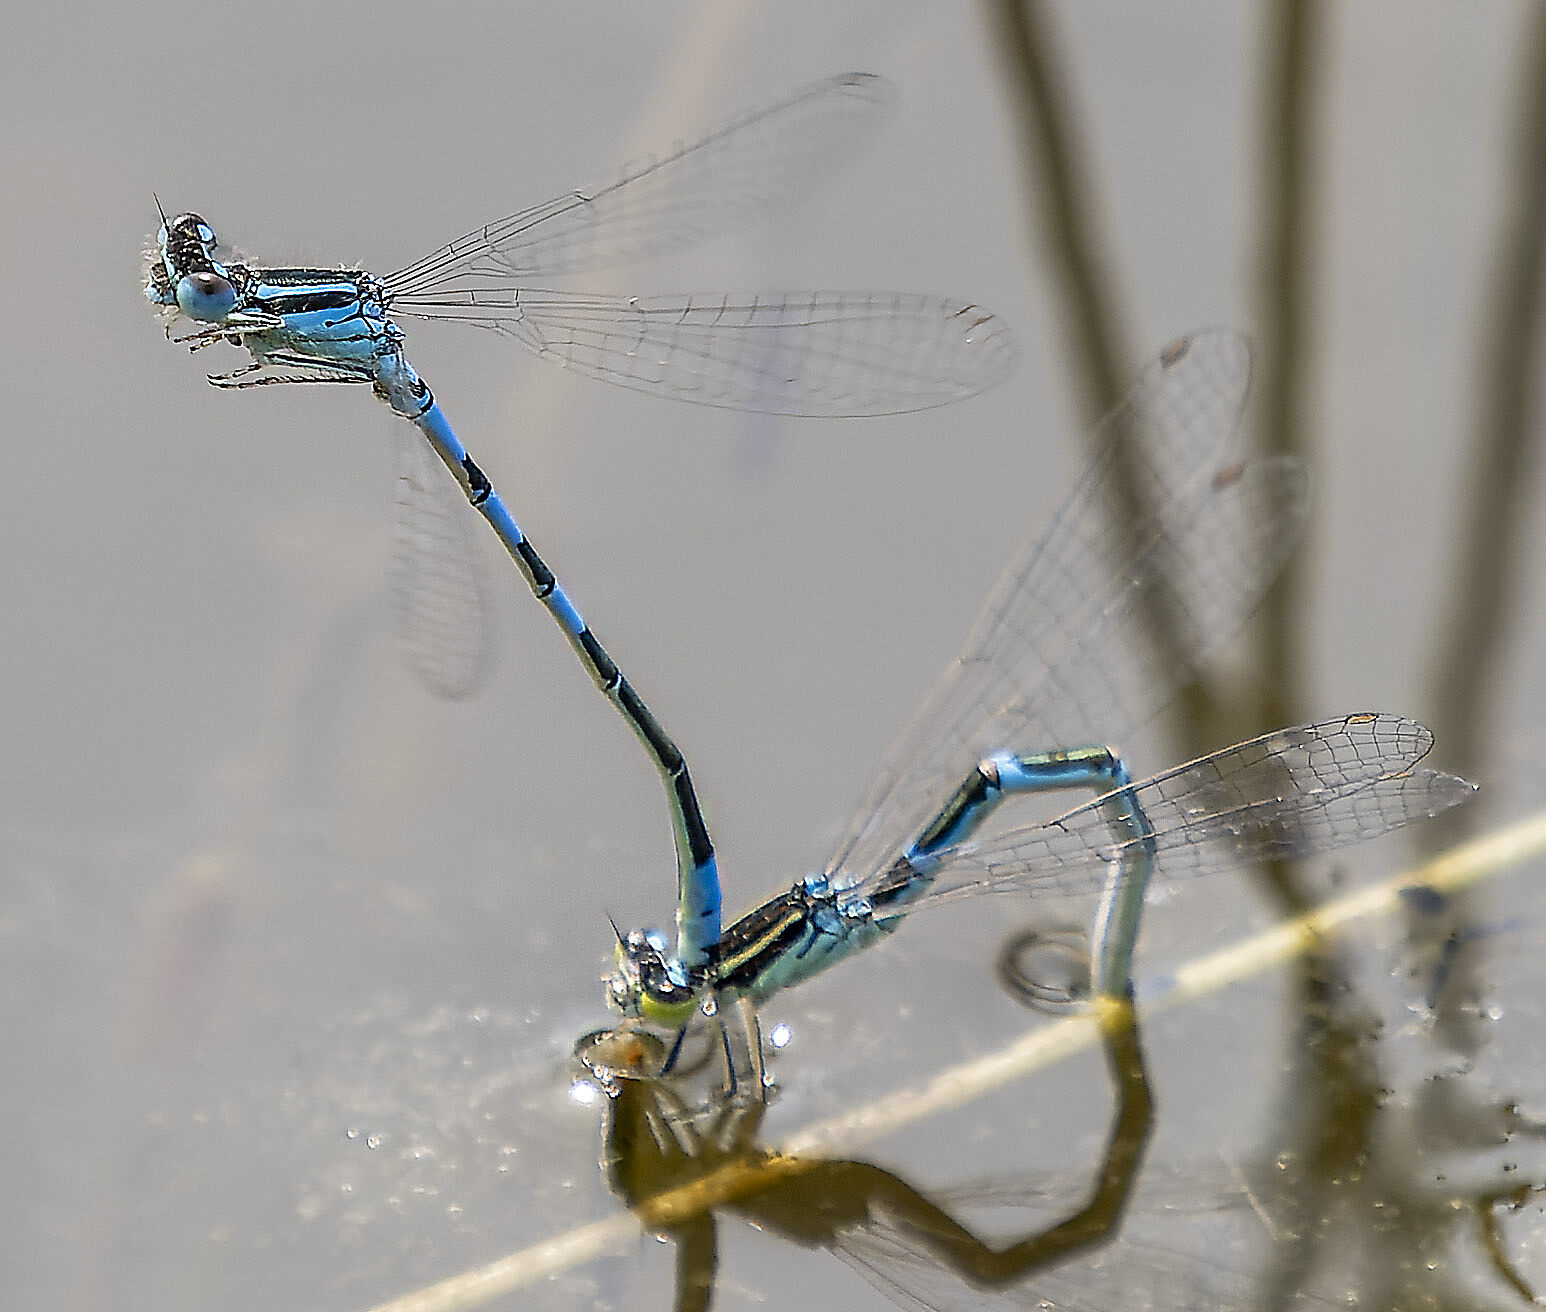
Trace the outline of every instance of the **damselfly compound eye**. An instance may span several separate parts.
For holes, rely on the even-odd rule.
[[[185,275],[179,282],[177,289],[177,303],[182,312],[190,318],[206,322],[220,322],[233,309],[237,298],[235,288],[229,280],[210,270]]]

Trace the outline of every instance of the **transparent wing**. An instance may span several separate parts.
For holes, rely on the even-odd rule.
[[[521,288],[439,292],[434,300],[416,298],[413,312],[453,318],[510,335],[535,352],[585,375],[656,396],[732,409],[805,416],[849,416],[903,413],[949,403],[980,392],[1008,376],[1018,355],[1012,333],[1002,321],[977,305],[941,297],[898,293],[822,292],[640,297],[581,295]]]
[[[391,584],[397,609],[397,644],[407,664],[430,691],[450,699],[464,697],[480,686],[492,662],[493,643],[487,620],[487,584],[471,529],[475,521],[457,484],[420,435],[400,422],[392,423],[398,449],[394,529],[394,555]]]
[[[778,103],[742,115],[701,140],[630,167],[608,185],[577,191],[478,228],[384,279],[394,310],[413,314],[417,297],[449,288],[486,286],[510,280],[526,281],[622,263],[680,247],[760,217],[848,151],[895,99],[890,83],[872,74],[846,73],[819,82]]]
[[[650,394],[731,409],[806,416],[879,415],[924,409],[970,396],[1002,380],[1013,368],[1017,351],[1007,326],[980,307],[957,300],[919,295],[832,292],[660,297],[584,296],[523,286],[535,279],[639,259],[757,218],[848,149],[894,98],[889,84],[872,75],[851,73],[820,82],[777,104],[745,115],[700,141],[635,167],[607,186],[574,193],[478,229],[384,280],[393,315],[458,320],[509,334],[537,353],[590,376]]]
[[[882,872],[984,754],[1104,743],[1119,744],[1166,703],[1176,688],[1237,632],[1299,538],[1307,507],[1307,483],[1302,466],[1284,460],[1242,463],[1235,433],[1249,384],[1249,347],[1241,334],[1211,329],[1174,344],[1147,369],[1122,405],[1103,422],[1093,459],[1047,531],[1028,540],[998,583],[968,642],[900,740],[826,871],[840,888]],[[1117,512],[1130,471],[1136,471],[1140,508]],[[1144,615],[1159,614],[1167,640],[1158,643]]]
[[[1160,876],[1167,879],[1222,870],[1260,859],[1305,856],[1364,841],[1420,818],[1431,816],[1470,797],[1475,786],[1452,775],[1414,767],[1431,748],[1432,734],[1417,721],[1386,714],[1359,714],[1278,731],[1234,745],[1142,781],[1132,789],[1154,830]],[[1117,837],[1096,799],[1043,824],[1017,828],[984,841],[941,853],[942,869],[924,902],[990,891],[1039,890],[1075,895],[1094,892],[1105,883],[1106,865],[1134,844]]]

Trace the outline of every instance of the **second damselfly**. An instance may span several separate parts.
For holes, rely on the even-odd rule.
[[[194,212],[166,218],[147,257],[145,295],[166,314],[168,333],[186,321],[193,330],[179,339],[195,350],[229,343],[249,353],[245,365],[209,378],[223,389],[295,384],[366,385],[420,431],[468,494],[481,494],[481,473],[471,478],[465,450],[406,353],[402,319],[452,320],[497,332],[572,370],[649,395],[730,409],[799,416],[875,416],[919,410],[967,398],[1005,378],[1017,359],[1013,337],[1002,321],[968,299],[902,292],[832,291],[639,295],[583,293],[554,288],[547,281],[661,254],[763,217],[812,176],[832,167],[887,110],[894,96],[884,78],[851,72],[827,79],[767,107],[740,116],[699,140],[634,166],[606,184],[576,190],[474,229],[404,268],[380,277],[353,267],[269,267],[238,258],[221,245],[212,226]],[[488,650],[456,507],[443,509],[450,486],[411,440],[400,452],[399,543],[403,644],[411,664],[431,688],[451,697],[468,692],[480,678]]]

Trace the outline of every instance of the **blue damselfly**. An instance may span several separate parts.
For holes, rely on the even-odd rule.
[[[147,260],[146,295],[167,314],[169,334],[179,319],[192,320],[191,350],[228,342],[250,352],[248,364],[209,379],[222,388],[328,383],[366,385],[420,430],[469,495],[484,501],[489,491],[404,351],[403,318],[454,320],[495,331],[572,370],[648,394],[723,408],[800,416],[884,415],[929,408],[971,396],[1007,376],[1017,356],[1011,333],[993,314],[964,299],[910,293],[839,291],[647,296],[576,293],[540,285],[547,280],[660,254],[763,216],[811,175],[840,157],[893,100],[890,85],[872,74],[832,76],[770,106],[740,116],[700,140],[626,169],[613,182],[568,193],[476,229],[384,278],[350,267],[265,267],[237,259],[219,247],[214,229],[195,213],[165,219]],[[466,693],[480,678],[488,646],[461,533],[462,512],[442,509],[449,486],[412,439],[400,451],[399,567],[402,644],[410,662],[431,689],[451,697]]]

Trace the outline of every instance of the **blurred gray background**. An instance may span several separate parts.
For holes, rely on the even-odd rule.
[[[0,798],[0,1302],[66,1309],[359,1309],[616,1210],[597,1169],[597,1112],[568,1099],[572,1039],[599,1023],[609,925],[664,922],[672,912],[670,840],[650,766],[519,583],[499,569],[499,656],[488,688],[467,703],[434,702],[396,661],[387,588],[392,470],[388,415],[352,388],[219,393],[202,382],[214,362],[167,344],[140,293],[140,255],[166,211],[199,210],[228,241],[269,263],[355,263],[384,274],[481,222],[587,183],[830,72],[884,72],[904,95],[878,145],[759,228],[590,284],[603,291],[890,287],[974,297],[1014,325],[1024,362],[1007,386],[955,407],[893,419],[832,423],[734,415],[652,401],[546,367],[508,342],[448,325],[410,325],[410,353],[536,542],[690,759],[737,911],[820,865],[892,737],[960,642],[1001,563],[1068,486],[1086,429],[1074,344],[1038,223],[998,22],[979,6],[908,3],[303,5],[11,6],[0,61],[0,249],[9,472],[0,485],[0,713],[9,764]],[[1324,10],[1314,141],[1316,231],[1303,342],[1317,505],[1303,564],[1297,716],[1383,708],[1435,719],[1434,666],[1475,433],[1495,252],[1510,190],[1530,5],[1356,1]],[[1218,322],[1258,331],[1266,6],[1085,0],[1047,7],[1131,370],[1181,331]],[[958,934],[943,917],[779,1005],[797,1030],[778,1114],[792,1123],[991,1044],[1025,1023],[983,967],[995,940],[967,910]],[[1247,1157],[1272,1109],[1274,991],[1262,984],[1150,1034],[1164,1124],[1186,1153]],[[1527,520],[1498,667],[1483,689],[1485,768],[1445,758],[1482,778],[1481,824],[1538,804],[1542,716],[1541,533]],[[1088,1150],[1104,1116],[1093,1061],[885,1156],[950,1181],[958,1161],[995,1166],[995,1115],[1033,1165],[1050,1129]],[[1492,990],[1506,1011],[1486,1055],[1501,1085],[1527,1090],[1541,1075],[1530,963],[1542,906],[1526,872],[1492,893]],[[889,1306],[825,1254],[800,1255],[743,1229],[727,1240],[719,1306]],[[670,1258],[642,1238],[631,1255],[571,1273],[510,1305],[668,1307]],[[1186,891],[1157,921],[1141,955],[1162,964],[1268,913],[1234,888]],[[1409,851],[1396,841],[1344,868],[1392,870]]]

